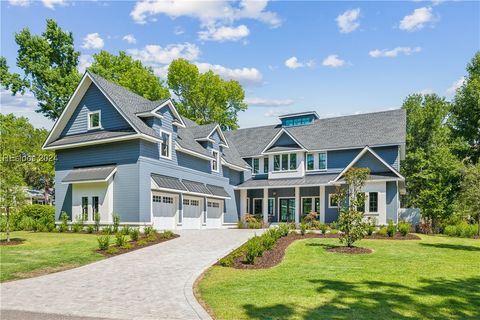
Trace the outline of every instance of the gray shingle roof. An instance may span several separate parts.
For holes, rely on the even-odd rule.
[[[109,166],[105,166],[89,167],[73,169],[63,178],[62,182],[67,183],[75,182],[94,181],[105,181],[110,175],[116,167],[114,164]]]
[[[217,125],[216,123],[212,123],[210,124],[201,125],[193,126],[192,127],[188,129],[190,129],[194,138],[197,139],[208,138],[208,136],[210,133]]]
[[[395,110],[322,119],[316,120],[313,124],[302,126],[285,128],[296,140],[309,150],[316,150],[342,148],[354,148],[358,147],[393,144],[404,144],[406,132],[406,115],[405,110],[399,109]],[[242,157],[246,157],[260,155],[262,151],[273,138],[280,129],[279,125],[254,128],[242,129],[234,131],[229,131],[225,133],[228,139],[233,142]]]
[[[256,180],[250,179],[239,185],[236,187],[242,188],[269,187],[292,186],[312,185],[327,184],[334,179],[339,174],[323,174],[321,175],[308,175],[304,177],[300,178],[277,179],[273,179],[267,180],[268,179]]]
[[[124,130],[122,131],[103,131],[93,132],[81,134],[66,136],[55,141],[51,143],[46,147],[60,146],[75,143],[79,143],[93,141],[99,141],[105,139],[121,137],[125,137],[130,135],[134,135],[137,133],[131,130],[129,131]]]
[[[230,142],[227,137],[227,142],[229,146],[229,148],[223,148],[223,152],[222,157],[226,162],[243,168],[248,169],[249,167],[248,163],[245,162],[240,155],[235,145],[231,143]]]
[[[187,191],[187,189],[186,188],[178,178],[163,175],[155,174],[151,174],[152,179],[154,180],[157,185],[161,188],[171,189],[183,191]]]
[[[177,140],[176,141],[182,148],[195,152],[208,157],[212,157],[212,155],[203,147],[196,141],[191,130],[194,127],[188,127],[186,128],[178,128]]]
[[[151,101],[136,94],[121,86],[115,84],[98,75],[87,71],[94,81],[116,105],[127,119],[130,122],[142,133],[159,139],[159,137],[155,130],[150,127],[139,118],[136,113],[152,110],[159,105],[158,101]]]

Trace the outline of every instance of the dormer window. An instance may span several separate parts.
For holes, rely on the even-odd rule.
[[[211,162],[211,170],[215,172],[219,172],[219,152],[215,150],[212,150],[212,155],[214,159]]]
[[[171,145],[172,141],[171,138],[171,134],[167,132],[163,131],[160,132],[161,136],[161,140],[160,147],[161,152],[160,153],[160,157],[168,159],[171,159]]]
[[[96,111],[94,112],[89,112],[88,115],[88,130],[99,129],[101,128],[101,111]]]
[[[308,111],[310,112],[306,112],[290,114],[284,115],[279,117],[282,123],[282,127],[290,127],[295,126],[308,125],[312,123],[316,120],[319,119],[318,114],[314,111]]]

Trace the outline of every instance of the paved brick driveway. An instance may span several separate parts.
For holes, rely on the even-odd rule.
[[[180,237],[171,241],[94,263],[78,268],[44,276],[1,284],[1,309],[10,311],[3,313],[2,320],[7,316],[12,319],[22,318],[21,310],[43,314],[48,318],[47,314],[118,319],[210,319],[208,315],[193,297],[192,284],[199,275],[219,258],[240,245],[256,232],[249,230],[218,230],[187,230],[179,231]],[[66,319],[70,318],[61,316],[57,319]]]

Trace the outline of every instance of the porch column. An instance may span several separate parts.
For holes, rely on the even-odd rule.
[[[180,193],[179,196],[179,202],[178,206],[179,210],[179,215],[178,224],[180,224],[181,225],[183,221],[183,194]]]
[[[203,200],[203,225],[206,226],[207,222],[207,216],[208,212],[207,207],[208,209],[207,205],[207,201],[208,201],[206,197],[204,197]]]
[[[268,223],[268,188],[264,188],[263,191],[263,203],[262,201],[263,207],[263,211],[262,209],[263,215],[263,221],[266,226]]]
[[[245,189],[240,189],[240,207],[239,205],[240,210],[239,215],[240,219],[243,219],[244,214],[246,213],[247,207],[247,190]]]
[[[321,223],[325,223],[325,210],[326,206],[325,197],[325,186],[320,186],[320,194],[319,192],[320,198],[320,221]]]
[[[300,187],[295,187],[295,224],[299,224],[300,222]]]

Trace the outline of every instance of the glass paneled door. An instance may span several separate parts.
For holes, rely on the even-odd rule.
[[[280,214],[280,222],[294,222],[295,220],[295,198],[281,198],[280,200],[279,198]]]

